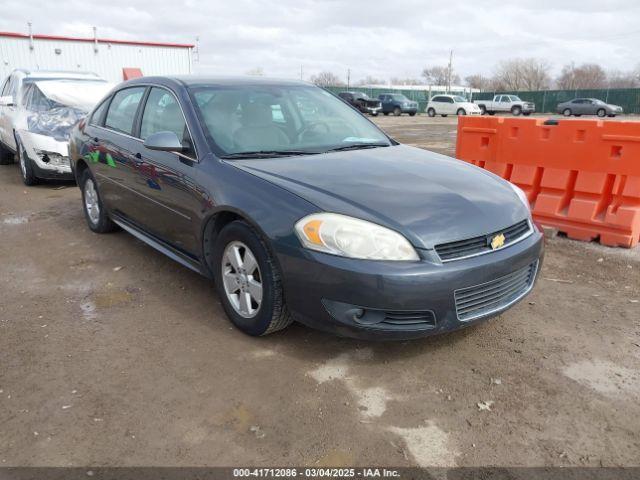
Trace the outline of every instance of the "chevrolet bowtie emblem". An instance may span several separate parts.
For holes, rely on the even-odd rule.
[[[490,244],[492,249],[495,250],[505,245],[505,238],[504,234],[501,233],[493,237]]]

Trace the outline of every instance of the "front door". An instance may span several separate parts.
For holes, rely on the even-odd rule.
[[[140,120],[140,137],[143,141],[154,133],[169,131],[175,133],[186,148],[180,155],[170,152],[156,151],[145,148],[143,143],[139,143],[134,154],[137,164],[131,187],[143,197],[149,199],[142,204],[144,210],[144,227],[155,236],[191,256],[198,256],[200,250],[198,242],[202,213],[210,200],[207,192],[197,183],[198,161],[191,137],[180,105],[175,95],[164,87],[151,87]]]

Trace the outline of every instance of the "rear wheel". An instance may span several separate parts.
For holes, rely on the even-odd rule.
[[[16,140],[16,159],[20,165],[21,175],[24,184],[28,186],[33,186],[38,184],[39,180],[35,173],[32,161],[28,157],[25,150],[20,141]]]
[[[416,112],[411,112],[408,114],[412,117],[416,115]]]
[[[234,325],[247,334],[255,336],[266,335],[285,328],[293,322],[285,303],[281,279],[277,265],[266,244],[250,226],[242,221],[233,221],[224,227],[217,237],[214,248],[213,256],[216,288],[226,314]]]
[[[463,116],[466,115],[466,111],[462,108],[461,108],[459,109],[458,110],[456,114],[459,116]]]
[[[567,108],[563,110],[563,115],[567,117],[571,116],[572,115],[572,111],[568,108]]]
[[[82,174],[80,180],[80,185],[82,196],[83,209],[87,223],[90,229],[97,233],[106,233],[114,231],[117,227],[108,216],[100,195],[97,184],[88,167]]]
[[[430,117],[435,117],[436,113],[434,108],[429,108],[427,111],[427,115]]]
[[[597,110],[597,116],[601,118],[605,117],[606,115],[606,110],[601,108]]]
[[[385,116],[388,116],[389,112],[383,112],[384,117]]]
[[[485,105],[479,105],[481,115],[485,115],[487,112]]]
[[[400,108],[399,107],[395,107],[393,111],[394,116],[400,116],[402,112]]]

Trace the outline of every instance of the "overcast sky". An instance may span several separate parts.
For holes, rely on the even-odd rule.
[[[494,1],[430,1],[396,0],[389,2],[357,0],[333,1],[296,0],[158,1],[121,0],[4,1],[0,17],[0,30],[26,32],[28,20],[33,23],[34,33],[92,36],[92,26],[97,26],[99,37],[192,43],[200,36],[200,63],[193,65],[197,73],[241,74],[260,66],[267,76],[300,77],[301,66],[304,79],[322,70],[329,70],[346,79],[347,68],[351,69],[352,81],[370,75],[378,78],[401,77],[418,77],[424,66],[446,65],[450,48],[454,50],[454,69],[462,78],[473,73],[490,74],[499,61],[515,57],[534,57],[548,59],[556,74],[565,63],[597,62],[607,69],[629,70],[640,63],[640,2],[636,0],[520,0],[516,2]]]

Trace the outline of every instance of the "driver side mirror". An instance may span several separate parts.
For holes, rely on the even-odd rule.
[[[12,96],[8,95],[9,96],[1,96],[0,99],[0,106],[9,106],[7,107],[15,106],[14,100]]]
[[[178,137],[174,132],[166,131],[158,132],[151,135],[144,141],[144,146],[148,149],[157,151],[176,152],[182,152],[187,149],[180,141]]]

